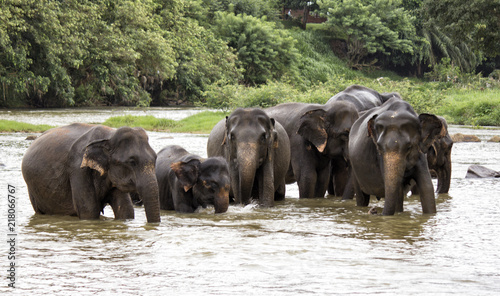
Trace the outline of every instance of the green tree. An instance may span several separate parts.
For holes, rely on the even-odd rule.
[[[159,81],[174,77],[176,64],[174,51],[170,41],[165,38],[165,33],[156,17],[157,3],[153,0],[140,1],[118,0],[104,0],[94,7],[99,10],[95,21],[88,26],[93,35],[88,38],[88,55],[86,59],[75,84],[79,85],[80,94],[86,95],[78,99],[87,101],[91,99],[91,103],[119,104],[130,105],[149,105],[152,96],[144,89],[143,78],[155,77]],[[96,103],[96,97],[101,97]]]
[[[496,0],[476,0],[472,1],[452,0],[432,1],[434,0],[423,0],[423,8],[429,17],[430,21],[437,25],[453,39],[457,41],[461,40],[470,41],[469,46],[476,50],[480,50],[488,56],[492,57],[500,55],[500,1]]]
[[[286,31],[275,27],[275,23],[266,21],[266,18],[258,18],[243,14],[235,15],[231,13],[218,12],[212,30],[232,48],[236,51],[239,65],[244,71],[244,76],[243,83],[250,85],[256,85],[265,83],[268,79],[280,79],[284,74],[293,72],[293,66],[299,55],[294,46],[295,40],[288,35]]]
[[[472,39],[464,36],[458,39],[454,38],[450,31],[438,24],[434,18],[429,15],[430,11],[426,0],[403,0],[403,6],[413,17],[414,25],[416,29],[417,37],[413,42],[414,46],[414,54],[399,55],[400,65],[409,64],[416,66],[416,73],[422,77],[424,69],[428,66],[432,68],[436,66],[444,58],[450,59],[451,64],[459,67],[464,72],[472,72],[481,63],[482,55],[471,43]],[[438,3],[434,1],[431,1],[433,6]]]
[[[37,0],[30,0],[20,1],[8,0],[3,2],[0,18],[0,77],[4,98],[4,105],[9,105],[13,102],[7,102],[7,94],[11,100],[22,96],[27,98],[29,104],[36,106],[46,106],[54,104],[49,98],[55,95],[54,99],[61,103],[72,104],[74,89],[71,84],[71,79],[67,72],[66,65],[75,67],[79,65],[83,57],[78,44],[78,38],[72,31],[74,23],[67,14],[62,12],[60,8],[62,4],[55,1]]]
[[[317,0],[320,8],[328,19],[326,23],[329,27],[344,31],[348,49],[348,59],[351,67],[360,68],[366,65],[374,64],[375,60],[371,61],[364,61],[369,54],[379,53],[389,55],[395,51],[403,53],[413,53],[413,48],[412,41],[415,37],[415,29],[412,22],[412,17],[402,8],[400,0],[377,0],[373,1],[365,0]]]

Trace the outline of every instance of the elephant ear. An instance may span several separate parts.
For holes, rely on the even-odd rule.
[[[171,168],[176,175],[180,183],[183,187],[185,192],[189,191],[195,184],[197,182],[199,174],[199,167],[202,162],[198,159],[189,159],[191,160],[181,161],[171,164]]]
[[[316,109],[307,112],[302,115],[300,119],[299,126],[297,133],[305,139],[310,142],[316,147],[319,152],[323,152],[327,144],[328,136],[326,129],[325,118],[326,111],[320,109]]]
[[[90,143],[86,146],[80,168],[84,168],[87,167],[94,170],[98,171],[102,177],[106,173],[109,167],[109,157],[110,153],[109,140],[107,139],[103,139],[99,140]]]
[[[278,133],[275,127],[275,120],[274,118],[270,118],[271,124],[271,129],[272,143],[272,148],[274,149],[278,148],[279,144],[278,146],[279,139],[278,138]]]
[[[373,116],[369,119],[369,120],[367,124],[368,136],[372,138],[373,142],[377,145],[376,132],[374,124],[374,122],[378,115],[377,114]]]
[[[419,145],[422,152],[425,153],[427,152],[435,140],[439,138],[442,132],[443,123],[437,116],[430,114],[424,113],[419,115],[419,119],[421,127],[421,141]]]
[[[229,127],[228,128],[229,124],[228,120],[229,118],[227,115],[226,117],[225,124],[224,135],[223,142],[222,140],[221,146],[224,146],[226,144],[228,135]]]

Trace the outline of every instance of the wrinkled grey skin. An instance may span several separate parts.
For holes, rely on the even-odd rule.
[[[163,148],[158,154],[156,164],[156,174],[159,186],[160,202],[160,208],[163,210],[173,210],[184,213],[192,213],[200,206],[204,208],[208,205],[213,205],[216,213],[223,213],[227,211],[229,203],[230,180],[228,167],[225,159],[221,157],[213,157],[204,159],[199,156],[189,153],[182,147],[175,145],[171,145]]]
[[[353,175],[353,184],[358,206],[368,206],[371,194],[379,198],[385,196],[384,215],[392,215],[403,210],[404,191],[409,187],[413,179],[420,194],[423,213],[436,213],[434,190],[424,151],[428,151],[433,142],[439,137],[442,129],[442,122],[436,116],[429,114],[422,114],[418,116],[413,109],[407,102],[394,98],[381,105],[369,110],[356,121],[352,128],[349,141],[349,152]]]
[[[352,125],[358,117],[358,113],[351,103],[340,101],[326,105],[298,103],[286,103],[265,109],[266,113],[282,124],[290,139],[291,161],[290,168],[286,178],[287,183],[297,182],[299,189],[300,198],[324,197],[327,189],[330,175],[330,161],[347,158],[347,144],[349,132]]]
[[[285,177],[290,161],[290,149],[288,136],[281,125],[258,108],[251,108],[243,109],[235,109],[230,116],[216,124],[209,136],[207,147],[207,153],[209,157],[220,156],[225,157],[229,165],[231,184],[230,196],[234,198],[235,203],[242,204],[249,204],[252,198],[259,200],[259,204],[263,206],[273,206],[275,200],[282,200],[285,196]]]
[[[134,210],[129,193],[136,192],[144,202],[147,222],[160,222],[158,187],[155,174],[156,152],[149,146],[147,134],[143,129],[124,127],[116,130],[101,125],[74,124],[52,129],[44,133],[33,142],[24,156],[22,164],[22,173],[27,184],[31,203],[36,213],[54,215],[68,215],[77,216],[81,219],[98,219],[106,203],[111,205],[116,219],[134,219]]]
[[[443,126],[440,137],[433,142],[431,146],[427,152],[427,158],[429,169],[434,172],[437,177],[438,181],[436,192],[441,194],[444,193],[448,193],[450,187],[451,179],[452,164],[451,159],[451,152],[453,144],[451,137],[448,132],[448,126],[446,121],[443,117],[437,116],[442,121]]]
[[[358,112],[364,111],[379,106],[388,100],[394,97],[401,99],[400,95],[397,93],[380,93],[372,89],[359,85],[351,85],[344,90],[338,93],[329,99],[326,104],[329,104],[338,101],[346,101],[352,103],[355,107]]]
[[[326,105],[332,104],[340,101],[352,104],[357,111],[359,116],[362,112],[381,105],[389,99],[395,97],[401,99],[400,95],[397,93],[380,93],[372,89],[359,85],[351,85],[328,100]],[[354,198],[354,193],[352,185],[350,167],[348,157],[338,157],[331,160],[331,177],[329,181],[328,192],[329,194],[337,196],[342,196],[344,200]]]

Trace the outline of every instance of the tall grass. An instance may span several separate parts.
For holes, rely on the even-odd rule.
[[[53,126],[47,125],[36,125],[27,123],[8,120],[0,120],[0,132],[31,132],[36,133],[43,132],[49,129],[53,128]]]
[[[169,130],[173,128],[177,125],[176,121],[168,119],[157,118],[151,115],[143,116],[138,116],[126,115],[124,116],[120,116],[108,118],[103,124],[112,127],[118,128],[123,126],[136,127],[141,127],[147,130],[158,131],[162,131]]]
[[[167,119],[157,118],[151,115],[145,116],[133,116],[129,115],[113,117],[106,120],[103,124],[112,127],[118,128],[123,126],[136,127],[141,127],[147,130],[155,131],[176,132],[204,133],[210,133],[215,124],[225,117],[229,113],[225,112],[218,112],[204,111],[178,121]]]
[[[500,89],[496,88],[491,89],[477,90],[460,89],[456,89],[449,92],[444,101],[443,105],[439,108],[438,112],[446,117],[449,122],[456,124],[463,124],[483,126],[500,126]]]

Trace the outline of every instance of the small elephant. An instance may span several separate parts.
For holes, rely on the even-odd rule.
[[[213,157],[205,159],[193,154],[191,154],[181,147],[176,145],[172,145],[164,147],[158,154],[156,164],[156,175],[159,187],[160,207],[163,210],[173,210],[184,213],[192,213],[200,206],[204,208],[208,205],[214,205],[215,213],[223,213],[227,211],[229,203],[229,198],[230,182],[229,171],[226,160],[221,157]]]
[[[380,93],[370,88],[359,85],[351,85],[344,90],[338,93],[329,99],[326,104],[327,105],[336,103],[340,101],[352,104],[357,111],[358,115],[367,110],[381,105],[390,98],[395,97],[401,99],[401,96],[397,93]],[[350,167],[348,157],[337,157],[331,161],[331,176],[329,181],[328,192],[329,194],[337,196],[342,196],[344,200],[353,198],[354,194],[352,186]]]
[[[282,200],[285,196],[285,177],[290,161],[290,146],[288,136],[281,125],[259,108],[239,108],[234,111],[225,119],[216,124],[209,136],[207,147],[207,153],[209,157],[220,156],[225,157],[229,166],[231,185],[230,195],[237,204],[249,204],[252,197],[259,200],[259,204],[263,206],[273,206],[275,200]]]
[[[446,120],[442,117],[438,116],[442,123],[442,129],[439,137],[433,142],[431,146],[427,152],[427,159],[428,165],[430,170],[436,174],[438,181],[436,192],[441,194],[444,193],[448,193],[450,187],[451,179],[452,164],[451,157],[451,152],[453,144],[453,141],[451,137],[448,132],[448,126]]]
[[[414,181],[419,192],[423,213],[436,213],[434,190],[425,154],[442,131],[442,121],[434,115],[428,114],[417,115],[409,103],[394,97],[380,106],[370,109],[355,122],[352,128],[349,140],[349,152],[353,175],[353,184],[358,206],[368,206],[371,194],[379,198],[385,197],[383,215],[392,215],[403,210],[404,190]]]
[[[284,103],[265,110],[268,115],[283,125],[290,139],[291,161],[286,180],[287,183],[297,182],[299,189],[299,198],[305,198],[324,197],[330,177],[330,161],[340,162],[347,158],[347,143],[350,130],[352,125],[358,117],[358,113],[352,103],[340,101],[327,105],[296,103]]]
[[[147,133],[141,128],[122,127],[116,130],[105,126],[75,123],[71,125],[56,128],[46,131],[32,143],[23,157],[22,172],[28,187],[29,197],[35,212],[40,214],[77,216],[81,219],[98,219],[106,204],[111,204],[116,219],[134,219],[134,210],[129,193],[136,192],[143,201],[148,222],[160,222],[159,196],[155,172],[156,152],[149,146]]]

